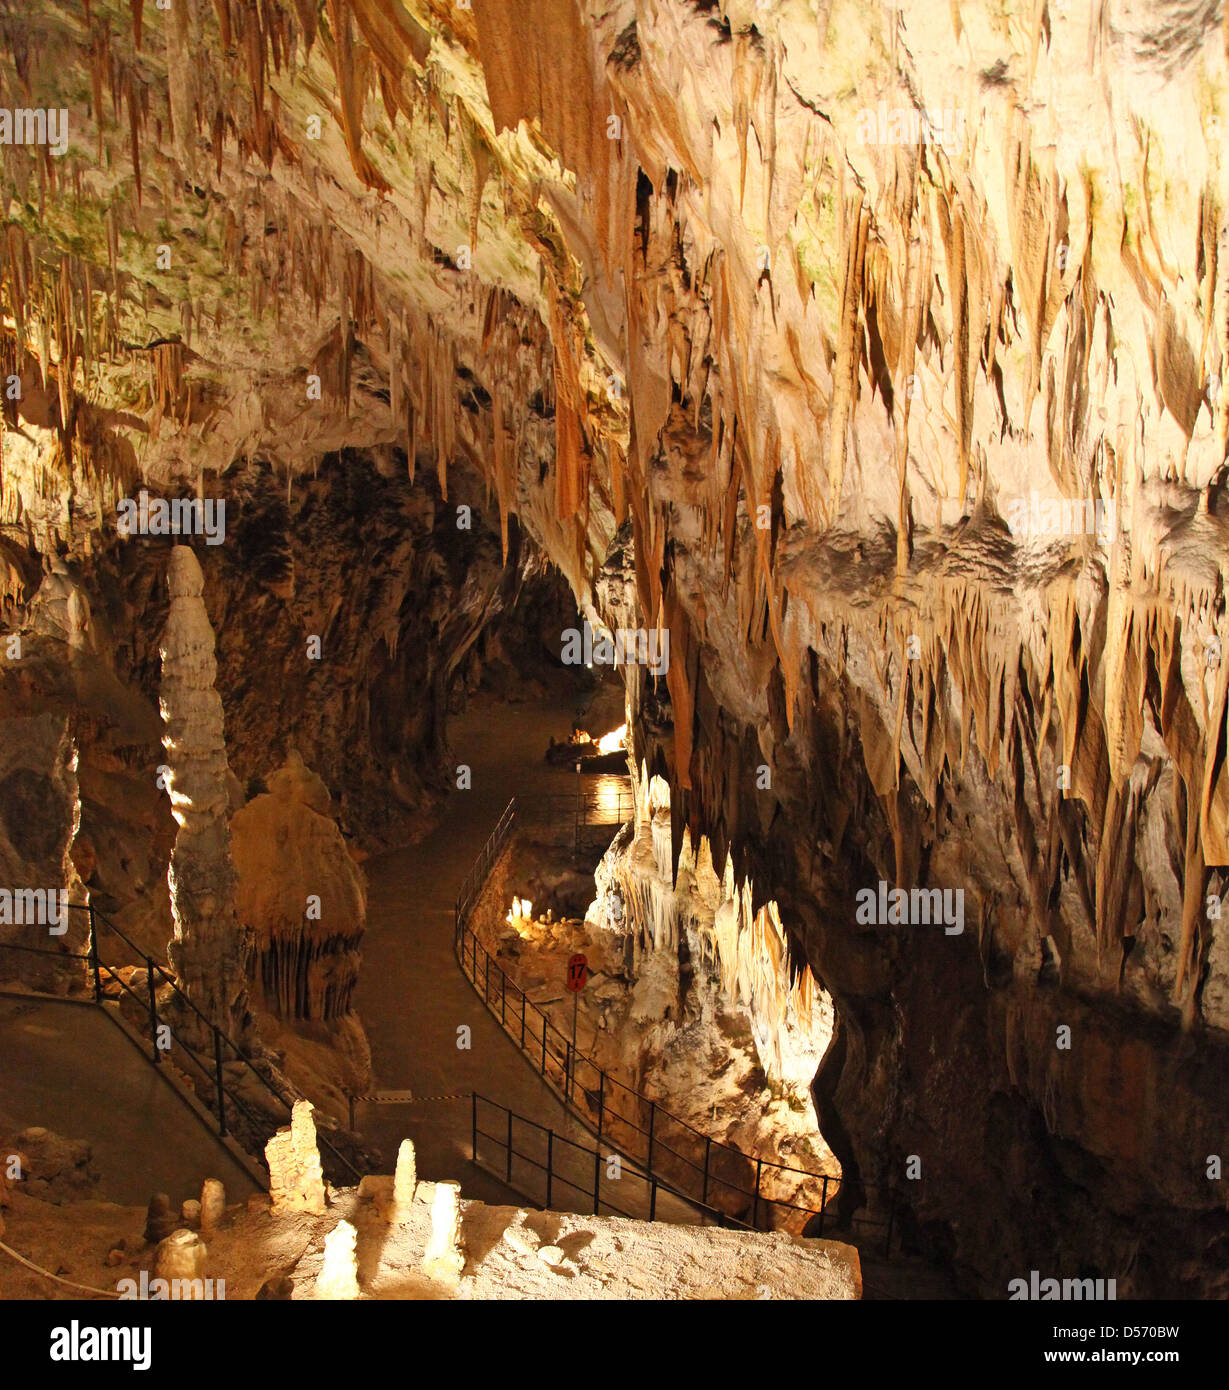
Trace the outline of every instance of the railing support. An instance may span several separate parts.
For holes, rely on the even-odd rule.
[[[599,1145],[602,1137],[604,1114],[604,1097],[605,1075],[604,1071],[599,1071],[599,1092],[598,1111],[597,1134]]]
[[[89,919],[90,943],[89,955],[91,971],[92,971],[95,1002],[101,1004],[103,996],[102,992],[98,940],[98,928],[94,908],[91,903],[88,907]]]
[[[161,1060],[158,1044],[158,1023],[156,999],[155,968],[153,958],[147,954],[146,958],[149,1011],[151,1035],[152,1059],[155,1065],[160,1064]]]
[[[507,1151],[506,1172],[506,1180],[511,1186],[512,1172],[513,1144],[513,1111],[508,1109],[506,1144]]]
[[[593,1215],[599,1216],[600,1196],[601,1158],[600,1145],[595,1150],[594,1172]]]
[[[648,1144],[646,1164],[647,1169],[651,1171],[652,1167],[656,1108],[655,1102],[650,1101],[650,1108],[648,1134]]]
[[[552,1192],[553,1162],[553,1148],[554,1134],[553,1130],[548,1130],[547,1143],[546,1188],[545,1208],[549,1209],[551,1204]]]
[[[762,1158],[757,1157],[756,1164],[756,1174],[755,1195],[752,1224],[753,1228],[758,1230],[759,1211],[762,1167]]]
[[[221,1136],[225,1137],[227,1133],[225,1110],[225,1098],[221,1034],[219,1028],[214,1024],[213,1029],[215,1076],[219,1130]],[[353,1130],[353,1118],[350,1126]]]
[[[710,1135],[705,1137],[705,1152],[703,1172],[702,1200],[702,1204],[707,1204],[708,1196],[711,1149],[712,1140]]]
[[[478,1156],[477,1141],[478,1136],[477,1117],[477,1093],[473,1092],[471,1097],[472,1105],[472,1129],[471,1158],[476,1164]]]

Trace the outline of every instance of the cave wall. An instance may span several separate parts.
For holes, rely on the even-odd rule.
[[[68,153],[0,148],[5,196],[3,371],[23,388],[5,401],[0,594],[16,614],[70,532],[105,552],[116,500],[147,477],[170,489],[248,487],[270,525],[211,563],[241,571],[211,599],[243,776],[257,775],[267,702],[319,734],[308,756],[356,817],[388,780],[361,759],[328,768],[352,726],[398,750],[367,697],[400,693],[389,655],[401,576],[391,559],[414,511],[377,486],[381,517],[313,532],[318,462],[347,447],[403,452],[406,477],[433,463],[441,502],[467,459],[491,489],[503,547],[525,532],[611,625],[668,626],[672,661],[663,685],[629,672],[639,758],[670,783],[674,853],[686,828],[778,904],[793,949],[836,1000],[838,1032],[816,1082],[827,1137],[847,1173],[899,1185],[921,1240],[991,1294],[1031,1267],[1096,1268],[1133,1293],[1223,1291],[1226,1190],[1205,1168],[1224,1145],[1229,939],[1218,910],[1229,853],[1224,467],[1229,429],[1229,200],[1220,141],[1226,90],[1225,20],[1215,5],[1116,0],[908,7],[829,0],[624,0],[601,8],[584,0],[475,0],[471,11],[412,0],[178,7],[170,20],[111,4],[0,6],[3,85],[72,111]],[[312,589],[315,552],[325,575],[356,552],[387,589],[345,594],[337,619],[365,660],[331,711],[308,679],[282,692],[260,682],[264,649],[235,615],[294,613],[272,640],[284,662],[332,611],[334,589]],[[962,934],[857,922],[856,892],[879,884],[963,891]],[[444,627],[427,639],[464,649],[466,631]],[[434,695],[416,737],[439,736]]]

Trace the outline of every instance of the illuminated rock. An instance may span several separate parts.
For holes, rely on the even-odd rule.
[[[435,1187],[431,1211],[431,1234],[422,1265],[423,1271],[430,1277],[444,1279],[458,1279],[465,1268],[465,1254],[462,1238],[459,1203],[460,1185],[454,1182],[438,1182]]]
[[[318,1299],[339,1300],[354,1300],[360,1296],[357,1274],[357,1261],[356,1252],[357,1232],[349,1222],[343,1220],[325,1237],[323,1264],[314,1288],[314,1297]]]
[[[265,1152],[270,1174],[270,1195],[274,1213],[301,1211],[322,1215],[326,1209],[326,1196],[311,1104],[304,1099],[294,1103],[291,1125],[280,1129],[266,1144]]]

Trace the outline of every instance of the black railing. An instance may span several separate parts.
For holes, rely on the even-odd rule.
[[[601,774],[604,782],[597,786],[582,784],[578,777],[575,792],[533,793],[517,799],[524,821],[528,812],[534,813],[535,829],[540,827],[557,830],[570,824],[573,847],[579,849],[587,840],[586,831],[595,830],[606,832],[632,818],[635,811],[634,793],[627,778],[611,774]]]
[[[550,1088],[590,1131],[645,1172],[660,1186],[702,1211],[722,1210],[736,1224],[756,1229],[806,1225],[809,1234],[822,1236],[831,1219],[827,1208],[837,1204],[843,1183],[840,1178],[765,1160],[705,1135],[652,1100],[619,1081],[577,1050],[573,1043],[525,993],[480,942],[467,922],[492,866],[512,836],[519,808],[515,798],[506,808],[465,881],[456,906],[453,947],[459,963],[486,1006]],[[853,1216],[857,1225],[884,1230],[885,1253],[890,1251],[894,1225],[894,1202],[885,1201],[886,1216]],[[808,1204],[772,1194],[782,1186],[795,1194],[804,1184],[819,1189],[816,1203]]]
[[[58,961],[77,960],[86,964],[97,1006],[105,1003],[104,977],[118,986],[121,999],[126,995],[137,1001],[142,1020],[142,1031],[148,1030],[151,1063],[159,1066],[169,1054],[182,1068],[196,1095],[212,1093],[212,1103],[204,1105],[223,1138],[235,1131],[234,1117],[245,1120],[255,1135],[268,1137],[269,1124],[250,1109],[226,1077],[226,1066],[243,1067],[290,1116],[296,1096],[287,1097],[221,1028],[204,1014],[178,984],[174,976],[142,949],[93,905],[66,904],[70,910],[89,913],[89,952],[81,954],[0,942],[0,949],[23,951],[54,958]],[[190,1012],[199,1023],[198,1048],[171,1025],[176,1021],[174,1011],[159,1006],[159,995],[165,989],[171,992],[174,1006]],[[122,963],[103,958],[102,933],[110,933],[127,947],[134,960]],[[349,1159],[318,1130],[318,1142],[339,1167],[357,1180],[361,1175]],[[138,993],[119,971],[131,966],[146,970],[146,988]],[[174,1048],[161,1046],[166,1035]]]
[[[659,1192],[678,1197],[687,1207],[700,1211],[701,1224],[710,1223],[729,1229],[750,1229],[746,1224],[713,1207],[704,1207],[670,1187],[658,1177],[619,1162],[617,1178],[610,1171],[614,1154],[579,1143],[476,1092],[472,1097],[472,1155],[474,1163],[515,1190],[539,1202],[545,1208],[558,1208],[561,1199],[596,1215],[607,1213],[643,1220],[643,1211],[614,1203],[611,1192],[630,1193],[630,1204],[641,1188],[650,1220],[656,1220]],[[484,1123],[496,1125],[494,1130],[482,1128]],[[561,1188],[576,1196],[562,1196]],[[493,1147],[496,1157],[488,1156]]]

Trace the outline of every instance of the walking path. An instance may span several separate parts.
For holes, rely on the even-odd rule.
[[[401,1138],[413,1138],[423,1178],[461,1180],[464,1194],[494,1203],[524,1200],[470,1162],[471,1110],[468,1094],[474,1090],[575,1142],[593,1146],[593,1138],[567,1111],[488,1012],[458,966],[453,951],[454,907],[458,888],[512,795],[570,791],[572,779],[543,760],[549,738],[567,738],[575,711],[571,702],[513,705],[475,700],[465,715],[453,721],[450,742],[458,760],[472,769],[472,789],[452,793],[437,828],[416,844],[374,858],[365,865],[369,883],[368,918],[356,1004],[371,1044],[377,1088],[410,1090],[420,1099],[409,1105],[357,1105],[358,1127],[382,1148],[390,1165]],[[637,1215],[648,1213],[637,1182],[630,1180],[626,1197],[611,1197]],[[683,1221],[696,1220],[682,1204],[660,1197],[660,1212]],[[563,1210],[573,1205],[557,1183],[550,1205]],[[471,1047],[458,1049],[458,1029],[469,1027]],[[516,1146],[534,1154],[539,1146],[517,1136]],[[465,1100],[426,1100],[461,1093]],[[585,1210],[584,1198],[576,1196],[575,1208]]]
[[[16,1132],[38,1125],[68,1139],[89,1141],[93,1151],[92,1168],[100,1174],[97,1199],[144,1206],[155,1192],[167,1192],[175,1203],[199,1195],[204,1178],[220,1178],[231,1201],[240,1201],[258,1189],[247,1172],[233,1159],[180,1095],[101,1011],[92,1005],[5,994],[0,1000],[0,1123]]]

